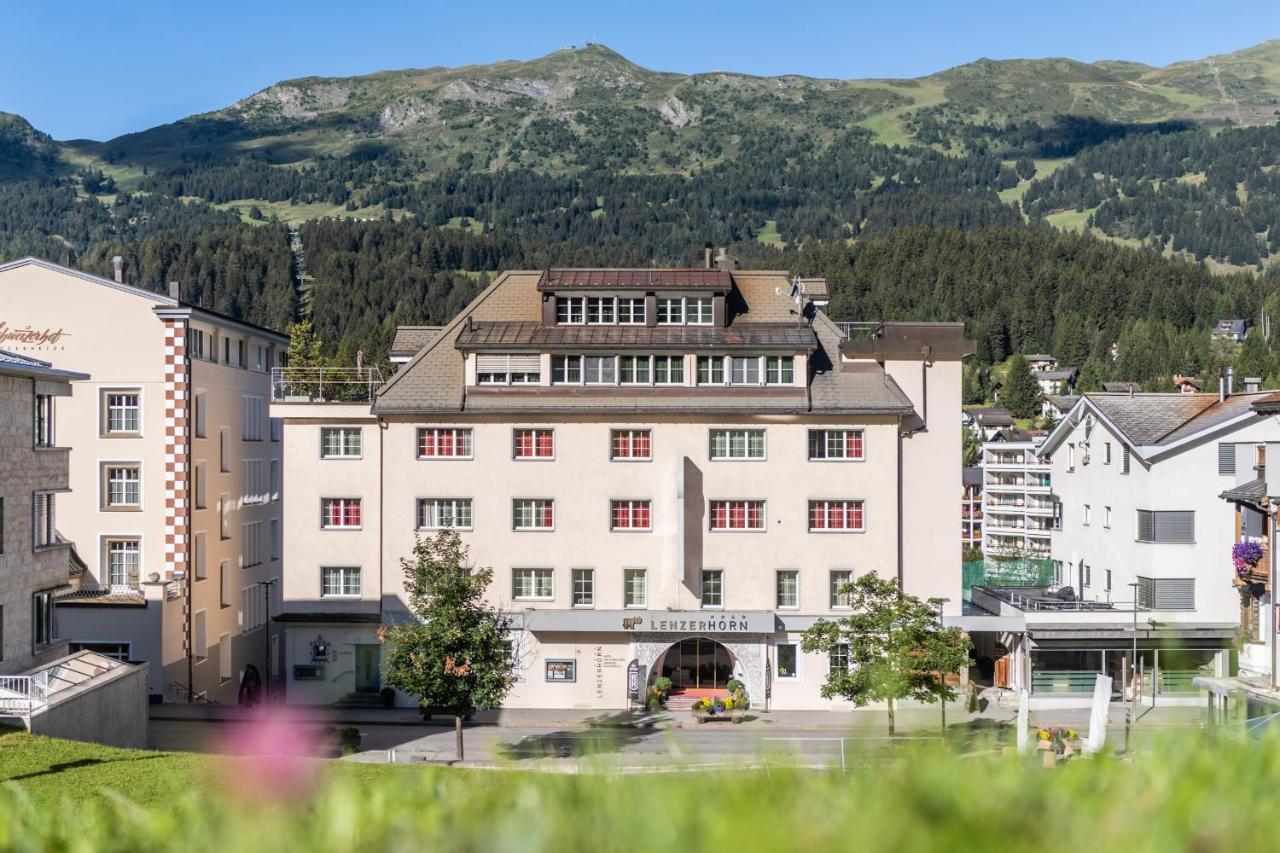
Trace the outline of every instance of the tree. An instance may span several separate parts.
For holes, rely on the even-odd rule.
[[[1015,356],[1010,361],[1001,394],[1001,403],[1015,415],[1022,418],[1034,417],[1040,409],[1041,389],[1030,369],[1028,362],[1021,356]]]
[[[962,466],[978,465],[982,447],[982,442],[979,436],[969,427],[962,425]]]
[[[312,323],[307,319],[293,324],[290,330],[290,338],[287,354],[288,363],[290,367],[323,367],[322,345],[313,330]]]
[[[416,697],[424,708],[445,708],[454,715],[457,760],[464,759],[463,718],[474,710],[498,708],[515,680],[513,648],[507,637],[513,623],[509,616],[487,605],[482,597],[494,578],[492,568],[469,568],[466,563],[468,553],[456,531],[445,530],[432,537],[417,539],[412,558],[402,559],[407,594],[415,621],[391,628],[384,635],[389,648],[383,673],[387,684]]]
[[[944,678],[967,664],[971,641],[956,627],[944,628],[939,624],[938,599],[927,602],[899,590],[897,583],[869,572],[841,589],[841,594],[849,596],[852,613],[836,621],[820,619],[802,635],[803,651],[826,653],[833,662],[820,692],[825,697],[839,696],[861,707],[876,701],[887,701],[889,735],[895,734],[895,701],[908,698],[929,702],[954,698],[954,692]]]

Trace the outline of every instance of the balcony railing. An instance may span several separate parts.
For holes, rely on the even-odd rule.
[[[974,592],[1011,605],[1025,612],[1103,612],[1110,611],[1132,612],[1136,609],[1141,613],[1149,608],[1130,602],[1108,601],[1093,601],[1064,598],[1043,588],[1032,587],[1020,588],[981,586],[974,586]]]
[[[283,403],[369,403],[383,381],[380,369],[376,367],[278,367],[272,369],[272,402]]]
[[[46,704],[48,692],[48,671],[31,676],[0,676],[0,716],[28,716]]]

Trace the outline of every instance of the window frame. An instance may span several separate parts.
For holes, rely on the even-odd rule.
[[[415,501],[415,531],[436,531],[449,529],[459,531],[474,531],[474,499],[469,497],[418,497]],[[440,504],[443,503],[454,503],[453,511],[455,518],[462,503],[466,505],[467,525],[424,525],[424,509],[430,504]],[[439,514],[438,508],[436,514],[438,520]]]
[[[319,458],[325,460],[340,460],[363,459],[363,428],[359,426],[322,426],[319,431],[320,445]],[[357,449],[355,453],[344,452],[340,453],[327,453],[326,435],[337,434],[345,437],[340,440],[341,450],[349,450],[350,444],[346,436],[352,433],[357,437],[356,441]]]
[[[570,588],[571,598],[570,607],[576,609],[594,609],[596,596],[595,569],[590,567],[571,567]],[[580,585],[580,578],[586,578],[586,600],[579,601]]]
[[[56,397],[51,394],[33,393],[32,406],[33,448],[50,449],[56,447]]]
[[[350,531],[363,529],[363,505],[361,497],[342,496],[320,497],[320,530]],[[330,523],[331,509],[336,503],[341,509],[340,516],[345,520],[351,505],[355,506],[359,519],[358,524],[351,524],[347,523],[335,524]]]
[[[723,610],[725,606],[725,570],[721,568],[704,568],[700,570],[699,599],[699,608],[705,610]],[[714,593],[716,599],[715,603],[708,603],[708,582],[715,578]]]
[[[852,609],[851,597],[847,603],[838,603],[848,594],[839,592],[839,588],[836,583],[837,576],[846,578],[838,585],[842,587],[855,581],[854,571],[850,569],[829,569],[828,574],[828,609],[834,611],[847,611]]]
[[[813,462],[858,463],[866,461],[866,430],[862,428],[812,428],[807,430],[807,460]],[[830,456],[831,434],[842,434],[841,444],[845,447],[846,456]],[[850,438],[854,438],[859,453],[854,456],[847,455],[847,445]],[[820,450],[821,455],[815,455],[815,450]]]
[[[105,512],[141,512],[143,508],[143,487],[142,462],[133,460],[103,461],[99,464],[100,487],[99,492],[99,510]],[[113,503],[111,499],[112,491],[111,475],[113,471],[132,471],[135,475],[133,480],[136,490],[137,501],[131,503],[127,502]]]
[[[143,436],[144,389],[140,387],[123,386],[99,389],[99,438],[138,438]],[[136,429],[112,429],[112,408],[119,408],[125,411],[133,410]],[[137,400],[133,405],[112,406],[111,397],[133,397]]]
[[[474,432],[474,427],[462,427],[431,425],[421,425],[415,429],[415,459],[423,461],[460,461],[471,460],[475,459]],[[456,448],[461,445],[460,438],[465,435],[466,454],[458,453],[446,455],[438,454],[424,454],[425,440],[428,433],[434,433],[437,448],[440,444],[441,433],[451,433]]]
[[[556,517],[555,498],[530,498],[514,497],[512,501],[512,508],[511,515],[513,532],[551,532],[555,531]],[[549,509],[551,514],[551,525],[519,526],[518,505],[523,503],[535,504],[531,509],[537,517],[542,517],[542,510]],[[537,506],[546,503],[546,507]]]
[[[767,513],[767,499],[716,499],[708,499],[707,511],[709,528],[709,532],[748,533],[766,532],[768,526]],[[734,527],[731,523],[734,504],[743,504],[743,516],[745,521],[749,521],[751,516],[751,505],[759,504],[759,526],[752,526]],[[716,504],[726,504],[724,513],[725,519],[730,522],[727,526],[720,527],[716,526]]]
[[[322,566],[320,567],[319,584],[319,598],[324,599],[359,599],[363,597],[363,578],[361,566]],[[335,572],[341,573],[338,578],[337,592],[326,592],[329,574]],[[349,580],[354,577],[356,584],[355,592],[349,591]]]
[[[511,577],[511,592],[513,601],[553,602],[555,598],[555,572],[553,568],[541,567],[513,567]],[[534,581],[530,594],[526,595],[519,594],[519,579],[526,571]],[[540,586],[537,582],[539,577],[546,577],[548,593],[543,594],[538,593]]]
[[[625,428],[611,428],[609,436],[609,457],[611,462],[653,462],[653,428]],[[643,456],[630,455],[621,457],[617,452],[619,445],[617,440],[625,435],[629,447],[634,448],[637,438],[640,434],[647,440],[647,454]]]
[[[802,656],[801,642],[792,640],[782,640],[774,642],[774,651],[773,674],[775,679],[789,681],[798,681],[800,676]],[[788,674],[784,675],[780,672],[781,656],[780,649],[785,646],[794,649],[794,669]]]
[[[623,567],[623,608],[641,610],[647,609],[648,599],[647,568],[635,567]],[[628,599],[633,592],[632,585],[628,582],[633,576],[641,579],[641,600],[628,603]]]
[[[760,427],[709,427],[708,432],[708,462],[766,462],[768,458],[768,432],[766,428]],[[745,455],[735,456],[732,452],[733,433],[742,433],[744,438],[743,449]],[[726,442],[725,446],[726,456],[716,456],[716,434],[724,434]],[[760,454],[756,456],[751,455],[751,440],[752,434],[757,434],[761,437],[760,446]]]
[[[865,533],[867,529],[867,503],[865,499],[859,498],[816,498],[807,500],[806,511],[806,522],[809,533],[823,534],[827,533],[848,534],[856,534]],[[856,512],[860,522],[856,527],[851,525],[839,527],[829,525],[820,527],[814,527],[814,510],[819,504],[824,506],[824,516],[829,522],[832,505],[843,504],[842,511],[847,520],[852,512]]]
[[[800,571],[796,569],[775,569],[775,609],[782,610],[798,610],[800,606]],[[783,604],[783,590],[782,581],[785,576],[790,576],[794,578],[794,604]]]
[[[539,462],[555,461],[556,457],[555,427],[531,426],[514,426],[511,433],[511,457],[513,461],[524,462],[532,461]],[[533,451],[531,455],[521,455],[521,435],[528,433]],[[544,433],[549,437],[550,452],[546,454],[541,453],[541,438]]]
[[[120,587],[136,589],[141,582],[142,551],[142,537],[138,535],[103,535],[102,540],[101,562],[103,579],[107,588]],[[124,568],[124,579],[121,583],[116,581],[112,563],[112,550],[114,545],[124,545],[133,546],[131,552],[134,556],[136,563],[136,568],[131,571],[126,564]],[[135,577],[135,583],[130,583],[130,576]]]
[[[611,498],[609,502],[609,528],[611,532],[638,533],[649,532],[653,531],[652,506],[652,498]],[[641,510],[646,522],[643,526],[632,523],[621,527],[617,523],[619,510],[625,507],[627,520],[633,523],[637,515]]]

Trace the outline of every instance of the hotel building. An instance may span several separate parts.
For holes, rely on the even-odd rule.
[[[88,649],[125,660],[148,662],[151,700],[236,702],[243,682],[261,681],[268,667],[266,629],[271,586],[262,583],[281,576],[280,488],[281,481],[279,429],[268,422],[269,368],[282,362],[286,337],[180,301],[174,284],[168,296],[126,285],[121,262],[110,280],[30,258],[0,265],[0,338],[8,349],[50,362],[56,368],[92,374],[73,382],[74,395],[59,402],[58,440],[70,450],[69,494],[58,496],[58,530],[72,543],[84,570],[75,580],[75,589],[57,597],[59,634],[71,642],[71,650]]]
[[[1048,558],[1055,505],[1051,496],[1052,484],[1049,460],[1038,457],[1036,449],[1045,439],[1044,434],[1032,434],[1015,427],[1001,430],[982,446],[981,465],[983,472],[984,515],[985,525],[981,534],[983,553],[991,556]]]
[[[396,336],[403,347],[422,341],[385,384],[372,370],[332,371],[281,370],[274,379],[271,415],[284,421],[285,547],[289,555],[280,623],[287,626],[288,702],[347,702],[380,691],[380,628],[408,618],[401,565],[417,538],[450,526],[459,531],[474,563],[495,569],[489,602],[514,615],[518,680],[507,699],[508,707],[612,709],[629,706],[628,667],[634,661],[647,681],[664,674],[686,691],[721,691],[731,676],[741,680],[757,705],[793,709],[838,707],[819,695],[832,660],[800,651],[800,634],[820,617],[837,618],[848,608],[841,586],[867,571],[898,579],[912,595],[945,599],[948,617],[960,615],[960,537],[953,521],[959,476],[961,360],[971,351],[960,324],[882,324],[852,340],[804,292],[826,294],[820,282],[793,283],[784,272],[735,270],[726,259],[719,268],[508,271],[445,327]]]

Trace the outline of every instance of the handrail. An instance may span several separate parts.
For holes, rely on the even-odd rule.
[[[380,368],[376,367],[274,367],[271,371],[272,402],[295,403],[370,402],[383,381]]]
[[[48,687],[48,672],[41,672],[33,676],[0,676],[0,715],[17,716],[28,716],[36,710],[47,705]]]

